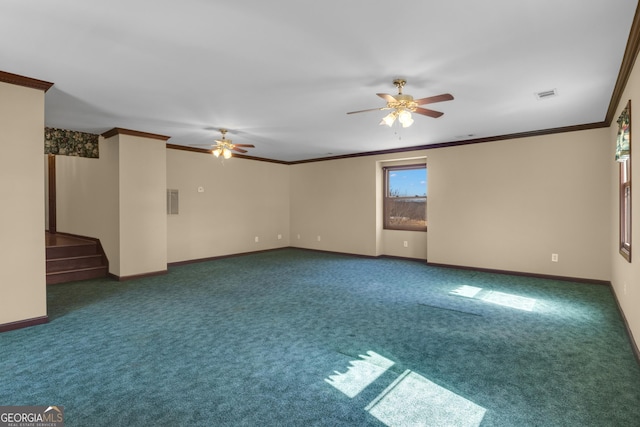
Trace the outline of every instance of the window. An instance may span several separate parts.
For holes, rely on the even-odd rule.
[[[629,262],[631,262],[631,199],[632,195],[631,190],[631,101],[629,101],[618,119],[618,129],[615,158],[619,165],[619,250],[622,256]]]
[[[620,232],[620,253],[631,263],[631,186],[630,163],[630,158],[627,158],[619,163],[620,173]]]
[[[398,166],[391,166],[383,168],[384,180],[384,200],[383,204],[384,214],[384,229],[404,230],[427,231],[426,209],[427,201],[427,169],[425,163],[420,165]]]

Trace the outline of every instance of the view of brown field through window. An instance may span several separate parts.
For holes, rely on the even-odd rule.
[[[383,168],[384,176],[384,229],[427,231],[426,209],[427,201],[427,169],[425,164],[403,166],[392,166]]]

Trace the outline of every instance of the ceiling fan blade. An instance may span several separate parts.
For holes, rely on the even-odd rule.
[[[386,109],[386,107],[383,107],[379,108],[375,108],[363,110],[348,112],[346,113],[348,114],[352,114],[366,112],[374,111],[378,111]]]
[[[433,96],[414,100],[418,105],[422,105],[427,104],[452,100],[455,98],[450,94],[440,94],[442,95]]]
[[[444,113],[437,111],[432,110],[419,107],[417,107],[414,112],[420,114],[431,117],[436,118],[437,118],[443,115]]]
[[[255,146],[251,144],[234,144],[235,147],[240,147],[255,148]]]
[[[395,102],[396,100],[392,95],[381,93],[377,93],[376,95],[384,99],[388,102]]]
[[[249,151],[239,148],[235,147],[230,149],[233,151],[235,151],[241,153],[246,153]]]

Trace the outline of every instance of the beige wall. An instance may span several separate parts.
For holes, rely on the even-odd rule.
[[[610,211],[608,204],[610,191],[609,180],[610,157],[608,128],[429,150],[429,198],[428,215],[430,224],[428,245],[429,261],[435,263],[600,280],[608,280],[610,276],[609,259]],[[551,262],[551,253],[559,254],[559,262]]]
[[[610,247],[610,260],[612,268],[611,280],[613,288],[634,337],[637,346],[640,347],[640,207],[640,155],[640,132],[634,131],[640,123],[640,117],[637,113],[640,109],[640,68],[636,62],[615,114],[608,136],[609,143],[608,154],[610,168],[611,220]],[[631,263],[627,262],[618,252],[619,240],[619,197],[618,192],[619,166],[614,160],[615,142],[618,128],[616,120],[629,100],[631,100],[631,116],[632,157],[631,161],[632,185],[632,246]]]
[[[100,136],[99,141],[100,159],[65,156],[56,156],[57,231],[84,236],[99,238],[109,261],[110,273],[119,275],[120,269],[120,256],[119,177],[119,144],[109,143]]]
[[[289,167],[285,165],[237,158],[222,160],[211,155],[180,150],[168,149],[167,154],[167,179],[166,188],[179,191],[179,215],[167,215],[168,260],[172,263],[283,247],[290,245],[289,226]]]
[[[0,215],[0,234],[2,241],[0,248],[0,325],[45,317],[47,313],[45,276],[44,213],[44,169],[42,165],[44,117],[44,91],[0,82],[0,148],[2,152],[0,159],[0,199],[4,202]]]
[[[370,256],[386,255],[422,259],[427,259],[426,232],[395,231],[382,229],[382,178],[381,169],[383,165],[401,163],[417,163],[425,161],[425,151],[390,155],[360,157],[299,164],[291,166],[291,246],[303,248],[356,254]],[[404,247],[403,241],[407,241],[408,246]]]
[[[166,140],[121,134],[108,139],[108,143],[116,139],[119,146],[119,170],[120,268],[118,276],[125,277],[166,271],[167,267],[167,231],[166,198],[167,165],[166,158]]]
[[[371,157],[364,157],[291,165],[291,246],[312,249],[376,256],[376,163]]]
[[[422,259],[435,263],[600,280],[609,280],[608,240],[609,232],[609,174],[608,129],[595,130],[387,155],[335,160],[294,165],[291,174],[291,224],[292,246],[365,255],[388,255]],[[428,166],[428,233],[381,230],[381,167],[392,162],[414,162],[426,156]],[[551,253],[559,254],[559,263],[551,262]],[[408,248],[403,247],[403,241],[408,241]]]

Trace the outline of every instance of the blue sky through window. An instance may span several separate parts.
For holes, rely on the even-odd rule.
[[[426,169],[416,169],[396,170],[389,174],[389,180],[390,193],[396,195],[403,197],[408,196],[416,196],[423,197],[427,195],[427,174]]]

